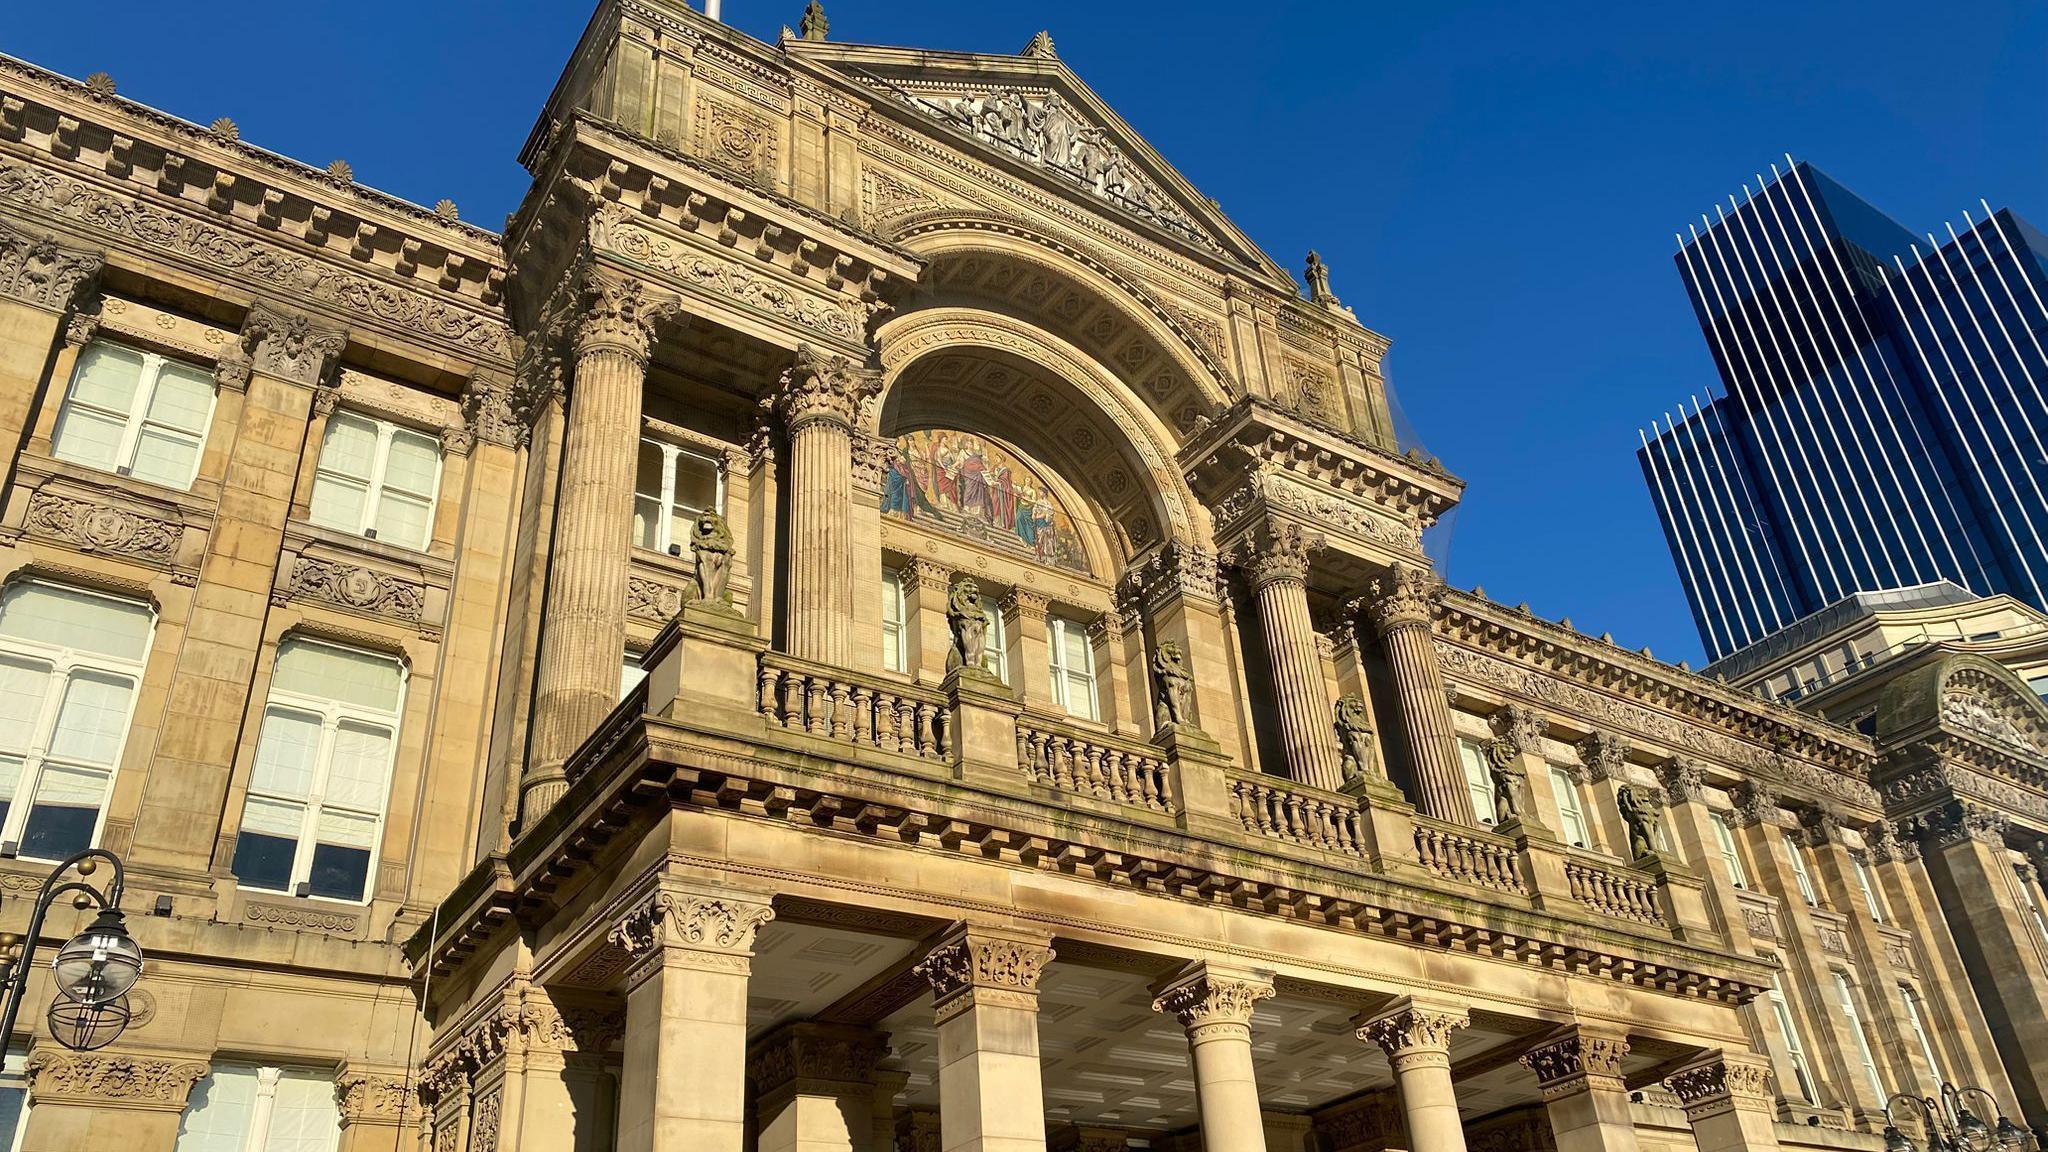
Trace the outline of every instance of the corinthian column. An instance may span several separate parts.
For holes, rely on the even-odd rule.
[[[1175,1014],[1187,1033],[1195,1081],[1202,1143],[1206,1152],[1265,1152],[1265,1139],[1254,1069],[1250,1024],[1255,1003],[1275,994],[1270,980],[1197,962],[1160,987],[1153,1008]]]
[[[1469,1016],[1464,1009],[1427,1006],[1405,997],[1389,1010],[1367,1021],[1357,1032],[1359,1039],[1379,1044],[1389,1060],[1404,1111],[1409,1147],[1420,1152],[1463,1152],[1466,1146],[1449,1063],[1449,1033],[1469,1025]]]
[[[1289,524],[1272,524],[1256,538],[1244,565],[1257,599],[1260,621],[1271,664],[1281,737],[1292,780],[1332,791],[1342,784],[1341,760],[1334,739],[1334,718],[1306,593],[1309,556],[1324,546],[1324,538]]]
[[[1046,1152],[1046,1135],[1037,1022],[1038,980],[1055,955],[1044,938],[1009,929],[960,924],[915,967],[932,984],[939,1059],[940,1146],[948,1152]]]
[[[789,530],[789,653],[803,659],[844,667],[852,663],[853,567],[849,516],[852,497],[852,428],[862,408],[880,390],[881,374],[854,366],[849,360],[800,345],[793,366],[784,372],[774,402],[788,431],[790,470]]]
[[[673,305],[650,299],[636,280],[608,281],[592,277],[583,284],[583,310],[573,329],[574,374],[567,413],[545,613],[537,675],[532,751],[522,786],[522,819],[530,825],[568,789],[563,763],[618,703],[619,665],[625,647],[626,579],[643,390],[655,324]]]
[[[1368,610],[1391,671],[1411,757],[1418,804],[1427,815],[1467,826],[1476,826],[1476,817],[1457,756],[1453,722],[1433,638],[1432,613],[1443,586],[1430,570],[1395,564],[1385,579],[1373,581]]]

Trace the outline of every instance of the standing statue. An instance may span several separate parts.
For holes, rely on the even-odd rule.
[[[1161,728],[1173,726],[1191,725],[1190,709],[1193,683],[1192,677],[1188,670],[1185,656],[1179,644],[1171,640],[1161,640],[1157,645],[1152,664],[1156,698],[1154,723]]]
[[[1304,274],[1309,286],[1309,297],[1312,303],[1336,303],[1336,298],[1330,289],[1329,270],[1316,251],[1311,250],[1308,255]]]
[[[1342,779],[1348,783],[1361,778],[1372,768],[1373,758],[1371,742],[1372,730],[1365,704],[1358,695],[1345,695],[1337,701],[1335,709],[1335,729],[1341,756]]]
[[[971,579],[960,579],[950,588],[946,613],[952,639],[946,665],[948,671],[964,668],[979,672],[984,669],[984,653],[987,621],[984,615],[977,583]]]
[[[731,607],[729,583],[731,557],[734,550],[734,537],[724,518],[717,513],[707,512],[698,517],[692,532],[691,541],[694,559],[697,600],[718,607]]]
[[[826,17],[820,0],[809,0],[799,22],[799,34],[805,41],[825,41],[829,29],[829,23]]]
[[[1505,740],[1495,740],[1486,746],[1486,758],[1492,783],[1497,825],[1522,819],[1521,795],[1526,776],[1516,764],[1516,753],[1512,744]]]
[[[1617,806],[1628,828],[1631,859],[1639,859],[1657,854],[1655,832],[1660,813],[1655,799],[1645,791],[1631,785],[1624,785],[1617,789]]]

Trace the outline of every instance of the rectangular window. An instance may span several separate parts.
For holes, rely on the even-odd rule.
[[[619,697],[622,701],[646,676],[646,671],[641,665],[641,656],[629,650],[623,654]]]
[[[1051,677],[1055,701],[1070,715],[1091,721],[1099,719],[1099,715],[1092,647],[1085,626],[1061,617],[1048,616]]]
[[[1818,1098],[1815,1084],[1802,1040],[1786,998],[1775,980],[1768,994],[1772,1012],[1777,1022],[1795,1078],[1797,1089],[1803,1102],[1809,1105],[1815,1104]]]
[[[1562,826],[1561,831],[1566,841],[1576,847],[1585,848],[1590,846],[1586,822],[1583,814],[1578,787],[1569,774],[1554,766],[1549,770]]]
[[[902,673],[906,671],[905,615],[906,611],[904,591],[900,571],[892,568],[884,568],[882,574],[882,611],[883,667],[888,671]]]
[[[1908,1021],[1933,1082],[1938,1083],[1945,1078],[1942,1065],[1934,1050],[1924,1019],[1920,999],[1913,988],[1902,985],[1900,989]]]
[[[429,541],[441,467],[440,443],[436,437],[352,412],[335,412],[327,421],[310,501],[309,518],[314,523],[415,550],[424,550]]]
[[[106,341],[93,341],[82,350],[53,433],[52,452],[57,458],[179,489],[188,489],[195,477],[214,402],[215,380],[206,370]]]
[[[193,1087],[179,1125],[175,1152],[335,1152],[340,1138],[340,1121],[332,1075],[311,1070],[219,1063]]]
[[[1853,870],[1868,912],[1873,922],[1884,923],[1884,914],[1876,883],[1865,854],[1861,852],[1850,853]]]
[[[41,581],[17,581],[0,594],[0,842],[15,844],[20,856],[47,860],[62,859],[97,843],[105,799],[125,742],[136,691],[153,633],[154,612],[144,604]]]
[[[263,717],[233,862],[233,873],[245,887],[352,901],[365,900],[384,814],[404,686],[403,667],[392,658],[318,642],[289,639],[280,645]]]
[[[1853,990],[1845,974],[1835,970],[1832,974],[1837,990],[1841,1009],[1854,1039],[1857,1051],[1875,1100],[1881,1103],[1888,1097],[1877,1068],[1860,1016]]]
[[[1007,639],[1003,615],[994,602],[984,597],[982,601],[982,611],[985,623],[983,669],[1003,682],[1008,683],[1007,650]]]
[[[1719,853],[1727,869],[1734,887],[1744,889],[1749,888],[1749,881],[1742,861],[1729,817],[1724,813],[1716,811],[1710,814]]]
[[[639,442],[632,530],[635,547],[687,557],[692,551],[692,534],[697,520],[706,512],[722,512],[725,479],[721,461],[704,452],[645,437]]]
[[[2048,674],[2030,678],[2027,682],[2030,689],[2045,702],[2048,702]]]
[[[1818,907],[1817,892],[1805,862],[1803,851],[1800,845],[1790,832],[1781,830],[1781,834],[1790,859],[1793,874],[1799,891],[1805,903],[1810,907]]]
[[[1486,762],[1484,751],[1471,741],[1460,739],[1458,745],[1460,759],[1475,815],[1482,824],[1494,825],[1498,819],[1490,770]]]

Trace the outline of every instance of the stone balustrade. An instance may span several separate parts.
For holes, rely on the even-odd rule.
[[[1630,874],[1627,870],[1578,860],[1568,860],[1563,866],[1571,897],[1601,914],[1657,927],[1666,927],[1666,922],[1658,898],[1657,884],[1648,877]]]
[[[1018,721],[1016,730],[1018,765],[1032,782],[1074,794],[1164,814],[1176,813],[1180,807],[1172,794],[1170,766],[1154,749],[1041,717],[1034,717]]]
[[[1419,861],[1426,870],[1441,877],[1516,895],[1527,895],[1527,889],[1517,867],[1515,846],[1506,839],[1418,814],[1415,818],[1415,840]]]
[[[1245,830],[1262,837],[1356,857],[1366,857],[1366,840],[1356,799],[1303,786],[1270,775],[1233,773],[1229,781],[1231,811]]]
[[[780,653],[762,653],[759,662],[757,708],[772,726],[867,747],[941,761],[950,755],[950,724],[945,700],[937,694],[898,683],[806,661]]]

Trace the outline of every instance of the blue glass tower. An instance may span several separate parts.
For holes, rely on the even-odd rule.
[[[1680,235],[1676,263],[1719,372],[1721,392],[1665,413],[1640,434],[1639,462],[1705,647],[1716,660],[1848,595],[1947,579],[1982,594],[2004,592],[2048,609],[2048,449],[2048,239],[2006,210],[1965,216],[1966,228],[1918,238],[1809,164],[1797,161]]]

